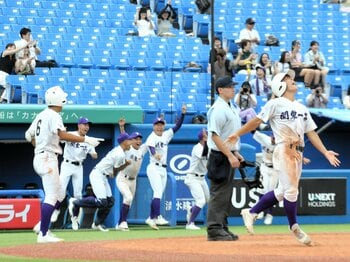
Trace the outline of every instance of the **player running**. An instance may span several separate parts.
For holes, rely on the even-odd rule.
[[[125,152],[126,158],[131,164],[117,174],[116,183],[118,189],[122,195],[123,200],[123,204],[121,209],[119,221],[115,228],[122,231],[129,231],[127,220],[127,216],[135,194],[136,189],[137,177],[144,157],[148,150],[146,145],[142,143],[142,134],[138,132],[133,132],[130,136],[132,143],[129,150]],[[125,119],[123,118],[119,120],[120,132],[125,133],[124,126],[125,128]]]
[[[204,129],[198,133],[198,138],[199,142],[193,147],[191,154],[190,168],[184,182],[189,188],[192,196],[194,197],[195,204],[191,209],[190,206],[187,210],[187,220],[186,229],[191,230],[198,230],[201,228],[195,225],[195,220],[199,213],[206,203],[208,203],[210,195],[209,194],[209,188],[205,178],[207,171],[207,165],[208,153],[207,138],[208,132]]]
[[[147,174],[151,186],[153,191],[153,198],[151,204],[150,216],[145,221],[150,227],[157,230],[159,229],[157,225],[166,225],[170,223],[162,217],[160,213],[160,201],[164,192],[166,186],[167,180],[167,171],[166,169],[167,165],[166,163],[167,159],[168,145],[171,140],[176,132],[181,128],[187,109],[186,105],[183,105],[181,110],[182,112],[181,116],[174,127],[164,131],[165,126],[165,122],[163,118],[156,118],[153,123],[153,131],[148,137],[146,141],[150,154],[150,162],[147,167]]]
[[[34,151],[35,155],[33,161],[33,166],[36,173],[41,177],[45,196],[44,200],[41,207],[41,216],[40,231],[37,238],[37,243],[47,243],[64,241],[56,237],[49,231],[50,219],[57,203],[59,199],[60,188],[58,162],[57,156],[62,153],[62,149],[59,144],[59,139],[72,142],[81,143],[85,142],[96,148],[103,139],[98,138],[77,136],[66,132],[60,113],[66,101],[67,95],[59,86],[55,86],[48,89],[45,93],[45,101],[48,107],[39,113],[25,133],[25,137],[27,141],[32,143],[35,148]]]
[[[249,234],[254,234],[253,225],[256,218],[259,213],[283,200],[284,209],[288,219],[290,230],[299,242],[306,245],[312,245],[311,238],[301,229],[297,222],[297,208],[298,186],[302,170],[302,156],[304,148],[304,133],[318,151],[322,153],[332,166],[337,167],[342,163],[337,157],[338,153],[326,149],[318,135],[315,131],[317,127],[312,118],[309,111],[306,107],[295,100],[295,95],[297,91],[297,87],[294,81],[294,71],[289,71],[286,73],[279,73],[273,78],[272,85],[272,91],[277,98],[268,101],[256,118],[254,118],[233,134],[229,136],[227,143],[234,143],[242,135],[254,130],[263,122],[269,122],[275,136],[276,144],[273,155],[273,164],[279,176],[279,185],[276,189],[265,194],[256,205],[251,208],[242,209],[241,214],[245,225]]]

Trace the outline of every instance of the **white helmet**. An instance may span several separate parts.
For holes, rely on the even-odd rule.
[[[288,72],[286,73],[280,73],[276,74],[272,80],[271,88],[274,95],[278,97],[282,96],[285,93],[287,86],[286,82],[282,82],[286,75],[289,75],[293,80],[295,76],[295,72],[292,70],[288,70]]]
[[[63,104],[66,104],[67,100],[67,95],[59,86],[55,86],[48,89],[45,94],[45,101],[48,106],[61,106],[61,108]]]

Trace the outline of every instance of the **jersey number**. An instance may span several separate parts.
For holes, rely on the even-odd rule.
[[[36,136],[39,136],[40,132],[40,127],[42,122],[41,118],[37,123],[36,134]]]

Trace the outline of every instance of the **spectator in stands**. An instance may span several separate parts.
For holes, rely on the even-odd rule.
[[[286,73],[292,68],[291,63],[291,57],[289,51],[283,51],[281,54],[280,59],[278,63],[276,75],[278,73]]]
[[[252,18],[247,18],[245,22],[245,28],[240,31],[239,37],[239,41],[241,42],[246,39],[251,41],[251,48],[253,52],[259,44],[260,42],[260,37],[258,32],[255,28],[254,30],[255,22],[255,20]]]
[[[246,39],[243,39],[240,44],[242,48],[238,51],[238,55],[234,61],[234,65],[236,66],[238,74],[242,74],[255,75],[255,70],[253,70],[255,63],[256,65],[257,54],[251,51],[251,41]]]
[[[347,94],[344,96],[343,101],[344,106],[346,109],[350,109],[350,85],[349,85],[347,90]]]
[[[326,77],[330,69],[326,66],[326,62],[325,57],[321,51],[319,51],[319,43],[316,41],[311,41],[309,50],[307,52],[304,56],[304,61],[307,66],[311,68],[316,70],[315,75],[314,82],[316,86],[322,82],[322,87],[326,89]],[[319,78],[321,77],[322,79]]]
[[[290,54],[290,60],[292,68],[295,72],[296,76],[295,80],[298,82],[304,82],[305,87],[307,88],[311,88],[315,75],[315,70],[307,67],[303,64],[302,57],[300,50],[301,44],[299,40],[296,40],[292,41],[292,46]]]
[[[217,79],[223,76],[228,76],[233,77],[233,72],[234,66],[233,61],[228,60],[226,57],[226,52],[224,49],[220,49],[216,51],[216,61],[214,64],[214,78]]]
[[[313,89],[312,88],[312,92],[306,97],[306,104],[308,107],[319,108],[326,108],[328,103],[328,98],[326,94],[324,93],[324,89],[320,85]]]
[[[31,59],[31,63],[33,68],[35,68],[36,64],[36,61],[35,61],[38,54],[40,54],[41,50],[39,49],[37,45],[37,41],[33,40],[32,41],[32,37],[31,30],[28,28],[22,28],[20,31],[20,35],[21,39],[14,42],[17,48],[22,48],[21,51],[17,52],[16,55],[16,59],[20,58],[24,56],[24,48],[21,47],[28,46],[29,50],[29,57],[32,58],[32,57],[35,59]],[[28,42],[32,43],[28,45]]]
[[[27,48],[24,48],[23,56],[22,57],[18,57],[15,64],[15,73],[19,75],[30,75],[34,74],[35,68],[35,63],[32,63],[33,60],[35,60],[35,57],[30,57],[30,54],[29,47],[25,47]]]
[[[240,109],[240,117],[242,121],[242,122],[246,122],[255,117],[256,117],[256,113],[254,109],[255,108],[257,104],[257,100],[249,82],[245,80],[242,84],[239,92],[235,95],[234,100],[235,104],[237,104]]]
[[[266,72],[264,67],[259,64],[255,66],[256,73],[256,77],[248,82],[251,84],[252,89],[257,96],[266,95],[270,94],[271,92],[271,81],[270,79],[266,77]]]
[[[207,71],[209,74],[211,71],[211,64],[212,62],[215,63],[217,59],[217,54],[218,50],[219,50],[223,49],[226,53],[226,57],[228,60],[232,60],[233,58],[231,53],[226,49],[222,48],[222,43],[219,37],[215,37],[214,40],[214,54],[213,61],[211,61],[212,53],[210,50],[209,57],[209,61]]]
[[[4,51],[1,53],[0,60],[0,93],[1,97],[0,99],[0,103],[10,103],[11,90],[11,86],[6,82],[6,77],[10,74],[12,74],[16,63],[15,54],[22,50],[23,49],[28,47],[32,42],[26,42],[28,43],[24,46],[19,48],[14,45],[16,44],[11,43],[7,44]]]
[[[137,28],[139,37],[155,36],[154,25],[152,19],[150,10],[146,8],[142,7],[143,8],[138,8],[136,9],[136,13],[134,23]]]
[[[276,68],[278,65],[278,63],[276,62],[271,61],[270,57],[268,53],[262,53],[259,60],[258,65],[262,66],[265,70],[265,75],[267,79],[269,79],[270,82],[274,76],[276,71],[277,71]]]
[[[171,0],[168,0],[167,4],[160,12],[158,16],[158,22],[157,35],[160,36],[176,36],[175,34],[171,32],[171,28],[173,27],[173,23],[177,18],[177,14],[171,5]]]

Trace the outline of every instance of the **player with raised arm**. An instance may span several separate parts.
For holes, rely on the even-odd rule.
[[[80,199],[70,198],[68,208],[72,223],[73,230],[78,230],[79,228],[78,216],[80,207],[89,207],[98,208],[97,214],[91,227],[104,232],[109,231],[103,224],[110,211],[114,204],[115,200],[112,194],[111,188],[108,181],[108,178],[115,178],[118,173],[129,165],[130,165],[131,161],[126,159],[125,152],[130,149],[130,147],[132,140],[127,133],[121,133],[117,139],[119,145],[108,152],[106,156],[94,167],[89,176],[91,186],[95,196],[90,196]]]
[[[66,132],[60,113],[64,104],[66,104],[67,94],[59,86],[55,86],[48,89],[45,93],[45,101],[48,107],[39,113],[35,118],[28,129],[25,133],[25,137],[27,141],[32,143],[35,148],[34,151],[35,155],[33,161],[33,166],[36,173],[41,177],[45,196],[44,200],[41,207],[41,216],[40,231],[37,238],[37,243],[46,243],[63,241],[56,237],[49,231],[50,219],[57,203],[59,199],[60,185],[59,178],[58,155],[62,153],[62,149],[59,144],[60,140],[82,143],[85,142],[96,148],[103,139],[98,138],[77,136]]]
[[[132,143],[129,150],[125,152],[126,158],[131,163],[125,169],[119,172],[116,179],[116,183],[117,187],[122,195],[123,200],[123,204],[121,208],[120,216],[119,221],[115,228],[122,231],[129,231],[127,220],[127,216],[135,194],[136,189],[137,177],[140,170],[143,159],[148,150],[146,145],[142,143],[142,134],[138,132],[133,132],[130,136]],[[123,118],[119,120],[120,132],[125,134],[125,119]]]
[[[317,127],[310,114],[309,110],[295,99],[295,95],[297,91],[297,87],[294,81],[294,71],[289,71],[286,73],[280,73],[275,76],[272,81],[272,91],[277,98],[269,100],[258,115],[247,123],[240,129],[229,136],[227,143],[235,143],[239,137],[257,128],[263,122],[269,122],[275,136],[276,144],[273,155],[273,164],[278,174],[279,178],[278,187],[274,190],[267,193],[260,199],[256,205],[251,208],[242,209],[241,214],[245,225],[249,234],[254,234],[253,225],[256,218],[259,213],[283,200],[284,208],[289,224],[290,230],[299,242],[306,245],[312,245],[311,239],[300,227],[297,222],[297,209],[298,187],[302,169],[302,156],[305,144],[304,139],[304,134],[306,134],[309,140],[318,151],[323,154],[332,166],[337,167],[340,165],[340,161],[337,157],[338,153],[326,149],[315,130]]]
[[[193,147],[191,154],[190,168],[184,182],[189,188],[192,196],[193,196],[195,204],[192,208],[188,206],[187,213],[187,220],[186,229],[191,230],[197,230],[201,228],[195,225],[195,220],[199,213],[206,203],[208,203],[210,195],[209,192],[209,188],[205,178],[207,171],[208,149],[207,142],[207,138],[208,134],[206,129],[202,129],[198,134],[198,138],[199,142]]]
[[[186,105],[183,105],[181,110],[182,112],[181,116],[174,127],[164,131],[165,127],[165,120],[162,118],[156,118],[153,122],[153,131],[148,137],[146,141],[150,154],[150,162],[147,167],[147,174],[151,186],[153,191],[153,198],[151,204],[150,216],[146,219],[146,223],[152,228],[157,230],[159,229],[157,225],[166,225],[170,223],[162,217],[160,213],[160,201],[164,192],[166,186],[167,180],[167,167],[166,160],[167,162],[168,145],[176,132],[181,128],[187,109]]]

